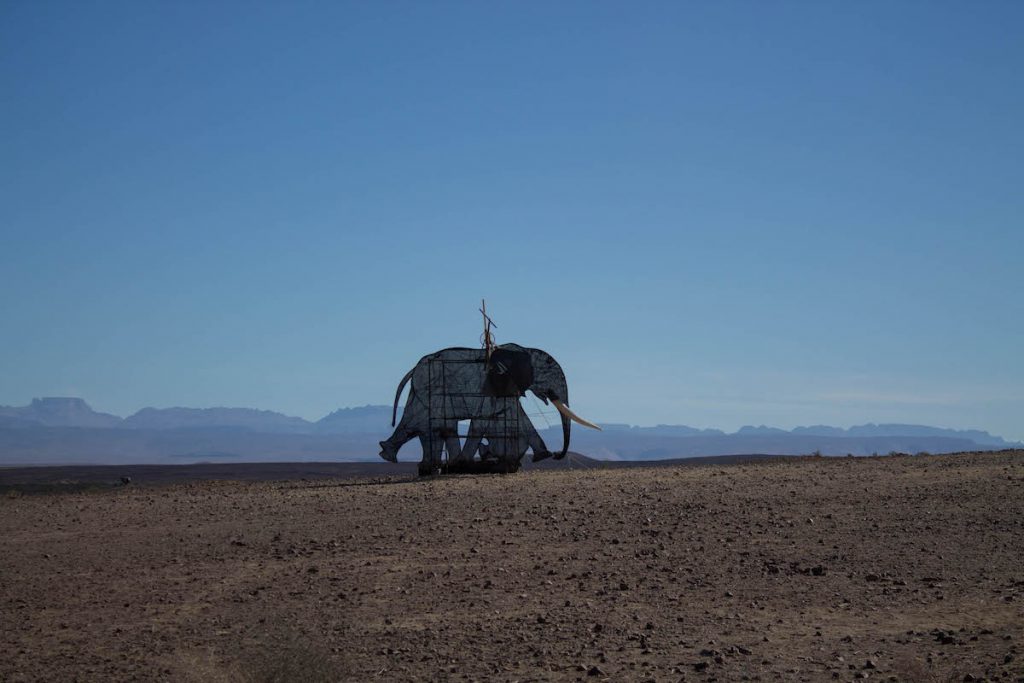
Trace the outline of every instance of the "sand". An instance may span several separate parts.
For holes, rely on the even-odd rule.
[[[39,495],[5,494],[0,504],[0,681],[357,680],[690,680],[1024,680],[1024,451],[947,456],[790,459],[749,464],[522,472],[514,475],[449,476],[430,479],[206,482]]]

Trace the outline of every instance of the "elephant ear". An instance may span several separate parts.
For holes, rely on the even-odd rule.
[[[486,380],[487,391],[490,395],[502,397],[520,396],[524,395],[526,390],[533,384],[534,376],[531,358],[529,352],[501,348],[497,348],[491,354],[487,369]]]

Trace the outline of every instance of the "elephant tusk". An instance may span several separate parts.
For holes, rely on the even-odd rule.
[[[556,399],[550,399],[558,411],[570,419],[583,426],[602,431],[599,426],[580,417],[571,411],[567,406]]]

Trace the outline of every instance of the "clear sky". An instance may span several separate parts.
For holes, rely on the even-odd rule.
[[[1024,2],[294,2],[40,2],[0,1],[0,404],[23,405],[36,396],[76,394],[98,409],[125,415],[145,406],[252,406],[315,419],[341,406],[391,402],[396,383],[421,355],[444,347],[478,345],[481,296],[498,322],[497,339],[545,348],[563,362],[576,412],[594,420],[707,427],[906,422],[981,429],[1024,440]]]

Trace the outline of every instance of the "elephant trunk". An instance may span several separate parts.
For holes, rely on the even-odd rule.
[[[554,363],[553,376],[553,391],[549,392],[548,396],[556,408],[559,408],[563,437],[563,443],[560,452],[554,453],[554,458],[559,460],[564,458],[568,452],[571,434],[571,417],[564,411],[560,407],[562,402],[568,402],[568,388],[566,379],[561,367]]]
[[[560,416],[561,420],[563,435],[563,446],[561,452],[554,455],[554,459],[563,459],[566,455],[568,451],[570,441],[571,423],[570,418],[563,414]]]

